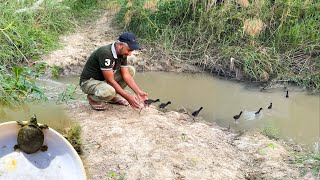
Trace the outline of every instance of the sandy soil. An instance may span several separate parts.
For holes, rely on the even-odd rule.
[[[253,131],[240,133],[203,122],[200,117],[195,123],[189,115],[172,111],[166,112],[159,111],[154,105],[142,110],[141,114],[129,107],[110,105],[106,111],[94,111],[84,99],[67,104],[66,109],[69,116],[80,124],[82,131],[83,152],[82,157],[89,179],[97,180],[108,179],[140,179],[144,180],[157,179],[267,179],[302,179],[296,167],[288,162],[290,156],[288,152],[280,143],[269,139],[257,132]],[[43,60],[51,65],[58,65],[63,67],[62,74],[67,75],[74,74],[79,75],[88,55],[97,47],[113,42],[121,33],[111,27],[112,12],[106,12],[96,22],[92,22],[84,28],[80,28],[74,33],[61,37],[63,48],[43,57]],[[190,66],[181,66],[177,64],[172,65],[168,60],[150,61],[151,57],[146,57],[141,53],[137,53],[130,59],[137,69],[156,70],[169,70],[199,72],[197,68]]]

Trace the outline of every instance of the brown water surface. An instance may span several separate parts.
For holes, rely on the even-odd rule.
[[[67,116],[64,111],[62,106],[60,105],[45,102],[43,103],[28,103],[24,105],[20,106],[16,108],[2,107],[0,107],[0,122],[15,121],[19,120],[22,121],[26,121],[30,120],[31,116],[34,114],[36,115],[38,122],[38,123],[45,124],[59,132],[62,133],[65,128],[70,127],[74,122],[69,118]]]
[[[282,88],[261,92],[259,88],[255,85],[244,83],[238,83],[213,77],[207,73],[199,74],[171,73],[164,72],[148,72],[144,73],[137,73],[135,80],[144,91],[149,93],[149,98],[155,99],[158,98],[163,102],[171,101],[172,103],[166,108],[169,110],[177,110],[184,107],[191,112],[198,109],[202,106],[203,108],[199,115],[206,121],[211,122],[215,122],[221,126],[226,127],[230,126],[235,129],[239,130],[250,129],[268,129],[287,139],[292,139],[297,142],[319,151],[320,133],[320,99],[319,95],[311,95],[297,87],[288,87],[289,93],[289,98],[285,98],[285,90]],[[13,112],[5,120],[15,120],[19,118],[26,121],[32,113],[37,113],[40,121],[53,126],[69,122],[59,106],[47,106],[37,105],[32,107],[29,113],[25,114],[21,112]],[[58,84],[71,84],[78,85],[79,80],[79,76],[71,76],[67,77],[62,77],[57,81],[48,81],[43,85],[51,87],[50,93],[60,94],[64,89]],[[242,115],[236,123],[232,117],[240,112],[243,111]],[[78,93],[77,97],[86,101],[83,94],[78,88]],[[261,107],[263,109],[259,115],[253,114]],[[274,103],[272,109],[268,109],[270,102]]]
[[[319,150],[320,134],[320,99],[319,95],[308,95],[308,93],[296,87],[288,87],[289,93],[289,98],[285,98],[285,90],[282,88],[261,92],[259,88],[253,85],[218,79],[207,74],[182,74],[162,72],[150,72],[146,73],[137,73],[136,80],[142,89],[149,93],[149,98],[158,98],[163,102],[171,101],[173,103],[167,107],[170,109],[178,109],[183,106],[191,111],[197,110],[201,106],[204,108],[199,115],[207,121],[217,123],[221,126],[228,127],[229,125],[233,128],[241,130],[256,128],[263,129],[267,127],[279,132],[279,135],[288,138],[315,148]],[[241,111],[243,111],[242,115],[235,123],[233,116]],[[259,115],[253,114],[261,107],[263,109]],[[274,103],[272,109],[268,109],[270,102]]]

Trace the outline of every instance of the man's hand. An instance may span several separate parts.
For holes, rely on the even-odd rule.
[[[127,99],[128,102],[133,109],[139,109],[140,107],[140,105],[138,97],[133,95],[130,95]]]
[[[144,92],[142,92],[138,94],[138,97],[141,103],[142,103],[149,98],[147,97],[148,95],[148,94]]]

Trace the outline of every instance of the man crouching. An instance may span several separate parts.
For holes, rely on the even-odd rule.
[[[147,99],[147,94],[140,89],[133,78],[135,71],[134,67],[127,64],[127,56],[130,56],[133,51],[140,49],[134,34],[129,32],[125,32],[119,36],[119,39],[115,42],[111,44],[100,47],[91,54],[85,65],[80,77],[80,86],[82,91],[87,94],[87,98],[92,108],[96,110],[105,110],[107,107],[106,102],[123,105],[131,105],[131,108],[138,109],[143,102]],[[128,94],[124,89],[127,85],[134,91],[136,95]],[[124,98],[117,97],[116,94],[120,95]]]

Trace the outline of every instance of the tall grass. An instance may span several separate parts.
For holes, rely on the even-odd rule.
[[[319,71],[320,57],[320,2],[315,0],[277,0],[273,1],[261,0],[226,0],[222,1],[208,0],[121,0],[121,9],[117,15],[117,21],[126,29],[134,32],[145,41],[160,43],[169,53],[173,53],[181,59],[203,66],[211,71],[234,77],[241,73],[245,79],[260,81],[280,80],[294,82],[312,89],[320,90],[320,75]],[[230,64],[231,58],[236,60]]]
[[[14,64],[27,61],[39,59],[40,55],[57,47],[57,42],[58,36],[67,31],[69,31],[76,26],[79,18],[82,17],[86,17],[95,13],[94,9],[98,7],[98,0],[73,0],[53,1],[45,0],[38,4],[36,3],[42,1],[30,0],[17,1],[5,0],[0,2],[1,7],[0,16],[0,64]]]
[[[45,72],[41,70],[53,70],[54,75],[58,75],[56,71],[58,67],[51,67],[43,64],[35,65],[31,67],[21,67],[22,63],[34,61],[40,58],[42,54],[57,47],[57,42],[59,35],[69,31],[76,27],[79,21],[98,15],[97,10],[101,9],[103,1],[95,0],[64,0],[60,1],[42,0],[23,0],[19,1],[3,0],[0,3],[1,8],[0,15],[0,105],[7,105],[16,106],[26,101],[31,101],[46,98],[42,90],[34,80]]]

